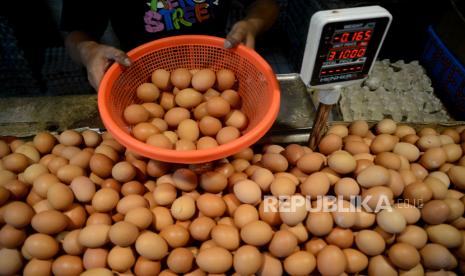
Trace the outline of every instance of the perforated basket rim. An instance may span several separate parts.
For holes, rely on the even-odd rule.
[[[112,134],[113,138],[124,146],[129,150],[148,158],[161,161],[175,163],[184,163],[191,164],[209,162],[230,156],[252,145],[265,135],[267,131],[271,128],[278,114],[280,105],[280,91],[278,82],[275,75],[270,66],[260,55],[253,50],[243,45],[238,45],[235,49],[227,49],[234,52],[244,58],[246,58],[257,66],[265,77],[271,91],[271,97],[269,109],[260,122],[254,127],[237,139],[228,143],[212,148],[199,150],[181,151],[177,151],[173,149],[165,149],[149,145],[136,139],[117,125],[112,118],[109,107],[112,88],[115,82],[123,72],[123,67],[115,62],[107,71],[101,82],[98,92],[98,107],[102,121],[107,130]],[[144,44],[132,50],[127,53],[131,60],[136,60],[154,51],[169,47],[187,45],[205,45],[223,48],[225,39],[216,37],[201,35],[183,35],[160,39]]]

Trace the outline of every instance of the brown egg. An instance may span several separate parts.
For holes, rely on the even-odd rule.
[[[22,228],[29,225],[34,215],[34,210],[27,204],[23,202],[18,201],[14,201],[7,204],[4,208],[2,215],[4,222],[16,228]]]
[[[135,257],[133,252],[131,248],[127,247],[125,247],[115,246],[109,251],[107,259],[109,267],[113,270],[120,272],[124,272],[129,270],[135,263]]]
[[[306,227],[310,233],[316,236],[324,236],[330,233],[333,228],[333,218],[329,212],[317,212],[311,211],[313,212],[309,212],[306,222]]]
[[[110,241],[114,244],[122,247],[126,247],[132,245],[136,240],[139,234],[139,231],[137,227],[133,224],[129,222],[124,221],[120,221],[111,226],[111,227],[109,231],[109,237]]]
[[[331,154],[328,158],[328,166],[336,172],[340,174],[347,174],[355,170],[356,168],[356,161],[352,155],[345,151],[336,151]]]
[[[345,271],[347,264],[344,254],[341,249],[333,245],[328,245],[319,252],[317,256],[317,267],[319,272],[324,275],[339,275]]]
[[[126,107],[123,114],[124,116],[125,121],[129,124],[136,124],[138,123],[147,121],[149,118],[149,112],[141,105],[137,104],[133,104]]]
[[[123,215],[124,215],[132,209],[140,207],[147,207],[148,203],[146,199],[142,196],[137,194],[129,194],[120,199],[116,206],[116,208],[117,212]]]
[[[298,242],[297,238],[293,233],[288,230],[279,230],[274,234],[272,239],[269,245],[269,250],[272,255],[279,258],[286,257],[292,254],[297,246]]]
[[[356,135],[361,137],[365,137],[366,133],[367,134],[369,127],[366,121],[359,120],[357,121],[353,121],[349,126],[349,133],[353,135]]]
[[[3,247],[13,249],[18,247],[21,246],[26,238],[26,231],[23,229],[18,229],[14,227],[7,224],[6,224],[1,228],[0,233],[0,245]]]
[[[361,141],[347,141],[344,146],[344,150],[354,155],[362,153],[369,153],[370,151],[370,150],[369,146],[365,143]]]
[[[24,171],[29,165],[30,162],[28,158],[24,155],[20,153],[12,153],[8,155],[4,157],[3,156],[2,162],[3,160],[3,166],[8,170],[15,173],[19,173]]]
[[[213,218],[222,216],[226,209],[226,205],[222,198],[220,196],[208,193],[204,193],[197,198],[196,203],[197,207],[202,214]]]
[[[200,132],[204,135],[213,136],[215,136],[222,127],[221,121],[211,116],[205,116],[200,120],[199,125]]]
[[[81,134],[74,130],[65,130],[65,131],[61,133],[58,139],[60,143],[66,146],[79,146],[82,142],[83,140]]]
[[[187,192],[192,191],[197,187],[198,183],[197,175],[191,170],[186,168],[180,168],[182,169],[178,169],[174,172],[172,177],[176,188]]]
[[[267,153],[262,156],[262,160],[261,161],[264,167],[268,169],[273,172],[282,172],[287,170],[288,166],[288,162],[286,158],[283,155],[275,153]]]
[[[185,273],[189,272],[192,268],[192,265],[194,260],[194,256],[192,252],[188,249],[186,248],[175,248],[169,255],[167,259],[167,264],[168,266],[173,272],[178,273]]]
[[[208,136],[203,136],[205,137],[201,137],[197,142],[197,148],[198,150],[205,149],[213,148],[218,146],[218,145],[217,141],[213,138]]]
[[[370,150],[371,150],[373,154],[379,154],[377,153],[392,151],[394,148],[399,139],[398,137],[392,135],[386,134],[380,134],[374,138],[370,146]]]
[[[401,233],[405,228],[407,223],[403,215],[398,211],[394,209],[385,209],[380,212],[376,215],[376,220],[379,226],[385,231],[392,234]]]
[[[336,195],[343,196],[343,198],[347,200],[352,196],[358,195],[360,192],[360,188],[358,184],[353,178],[346,177],[339,179],[335,184],[334,188],[334,192]]]
[[[0,249],[0,274],[3,275],[14,275],[21,270],[21,269],[23,265],[21,254],[18,250],[14,249],[11,249],[4,248]]]
[[[188,69],[182,68],[178,68],[171,72],[170,79],[171,83],[177,88],[180,89],[184,89],[190,86],[192,76]]]
[[[230,142],[240,137],[240,133],[238,129],[234,127],[228,126],[219,130],[216,136],[216,139],[219,145],[225,144]]]
[[[215,72],[210,69],[202,69],[197,72],[193,74],[191,81],[192,87],[197,90],[200,91],[205,91],[210,88],[215,84],[216,78]]]
[[[116,206],[120,198],[118,192],[117,193],[114,189],[108,188],[102,188],[96,192],[92,199],[92,205],[94,209],[98,212],[107,212],[113,210]]]
[[[63,182],[69,184],[74,178],[85,175],[85,173],[84,169],[78,166],[74,165],[65,165],[58,169],[56,173],[57,177]]]
[[[405,198],[408,202],[408,203],[413,205],[418,206],[427,202],[432,198],[433,194],[433,193],[430,187],[422,182],[417,181],[415,182],[410,184],[405,187],[403,194],[404,200]]]
[[[175,97],[175,101],[178,106],[189,109],[193,108],[197,106],[201,103],[203,99],[203,95],[199,92],[194,89],[190,88],[185,88],[177,93]]]
[[[280,217],[283,222],[289,226],[294,226],[304,221],[307,216],[308,212],[307,208],[307,204],[311,203],[307,202],[305,197],[301,195],[296,194],[289,197],[287,203],[281,202],[279,206]]]
[[[296,189],[296,185],[289,178],[285,177],[276,177],[272,182],[269,188],[272,194],[272,195],[277,196],[292,195],[294,194]]]
[[[316,260],[313,254],[306,251],[298,251],[287,257],[284,261],[284,267],[285,271],[291,275],[308,275],[315,269],[316,265]]]
[[[449,177],[451,182],[456,186],[461,189],[464,189],[465,187],[465,166],[452,166],[447,173]]]
[[[166,135],[162,134],[155,134],[148,137],[146,143],[153,146],[168,149],[172,149],[173,147],[173,141],[170,140]]]
[[[45,260],[49,259],[56,255],[59,249],[57,241],[50,236],[45,234],[38,233],[28,236],[26,239],[23,246],[26,251],[34,258]]]
[[[443,200],[448,206],[450,211],[447,220],[449,222],[454,220],[460,217],[464,214],[465,208],[464,204],[459,200],[457,199],[451,198],[447,198]]]
[[[158,87],[152,83],[142,83],[137,87],[136,92],[137,97],[144,102],[153,102],[158,99],[159,95],[160,95],[160,91]]]
[[[181,121],[185,120],[190,118],[190,112],[186,109],[182,107],[175,107],[171,109],[170,109],[165,113],[164,118],[169,127],[177,127]]]
[[[208,100],[206,105],[206,109],[209,115],[217,118],[225,116],[230,112],[231,108],[229,102],[222,97],[218,96],[214,97],[213,97]]]
[[[420,263],[420,255],[416,248],[411,245],[407,243],[396,243],[389,249],[388,254],[390,261],[397,267],[404,270],[409,270],[411,269]]]
[[[67,217],[62,213],[55,210],[48,210],[37,214],[32,218],[31,222],[31,226],[38,232],[46,234],[56,234],[62,231],[67,227],[68,221]]]
[[[37,134],[36,134],[33,140],[34,147],[42,154],[50,153],[54,146],[56,142],[56,138],[51,134],[48,132],[41,132]]]
[[[171,206],[171,213],[174,218],[180,220],[185,220],[189,219],[195,214],[196,208],[194,199],[189,196],[185,195],[176,199]]]
[[[84,130],[81,134],[83,138],[84,142],[84,144],[88,147],[95,147],[100,143],[102,139],[100,135],[95,131],[88,129],[89,130]]]
[[[227,185],[227,178],[222,174],[217,172],[211,171],[200,175],[200,187],[206,191],[212,193],[217,193],[223,190]]]
[[[23,270],[23,274],[24,276],[43,275],[51,275],[52,271],[52,260],[47,260],[31,259],[25,266]]]
[[[320,152],[325,155],[329,155],[335,151],[340,150],[342,146],[342,138],[339,136],[335,134],[329,134],[324,137],[321,140],[318,146]]]
[[[442,200],[432,200],[424,204],[422,209],[421,210],[421,214],[422,218],[426,223],[431,224],[440,224],[446,221],[450,213],[450,210],[447,204]]]
[[[120,182],[127,182],[132,180],[136,175],[136,171],[133,165],[130,163],[126,161],[122,161],[115,164],[112,169],[112,177],[116,180]]]
[[[94,212],[96,213],[92,213],[88,218],[86,222],[86,225],[101,224],[109,225],[109,227],[112,223],[112,219],[111,216],[107,213],[102,213]]]
[[[428,134],[420,137],[416,143],[420,150],[423,151],[427,151],[425,150],[432,148],[439,147],[441,146],[441,142],[438,135],[434,134]]]
[[[146,231],[141,233],[137,239],[135,244],[135,248],[138,253],[145,258],[152,260],[159,260],[166,256],[168,252],[168,246],[166,242],[162,237],[157,234],[150,231]]]
[[[109,177],[111,174],[112,169],[113,165],[113,160],[108,157],[104,154],[94,153],[91,158],[89,162],[90,169],[91,169],[93,173],[100,177],[105,178]]]
[[[378,233],[372,230],[363,230],[355,234],[355,243],[357,246],[357,248],[365,254],[369,256],[375,256],[382,253],[384,251],[385,247],[385,242],[382,236]]]
[[[425,244],[426,244],[428,239],[426,231],[422,228],[418,226],[414,225],[408,225],[404,231],[397,235],[397,242],[407,243],[412,245],[413,246],[417,249],[419,249],[423,248]]]
[[[368,259],[366,255],[359,251],[351,248],[347,248],[342,250],[345,256],[347,265],[346,268],[345,272],[348,273],[357,273],[363,271],[368,265]]]
[[[353,232],[349,229],[344,229],[338,227],[334,228],[333,228],[326,238],[326,242],[329,244],[335,245],[342,249],[350,247],[352,245],[354,238]]]
[[[234,226],[218,224],[211,229],[211,237],[215,244],[223,248],[230,250],[235,250],[239,247],[240,243],[239,230]]]
[[[327,133],[327,134],[331,134],[332,133],[337,135],[341,137],[342,138],[346,137],[348,135],[349,131],[347,127],[348,126],[342,125],[331,125],[329,129]]]
[[[321,172],[315,172],[308,176],[304,182],[300,185],[300,188],[303,195],[309,196],[313,199],[315,199],[319,196],[322,196],[327,194],[329,190],[330,186],[329,178],[327,177],[325,173]]]
[[[454,258],[451,253],[447,249],[447,248],[441,245],[433,243],[429,243],[423,247],[420,251],[422,262],[425,267],[429,269],[436,269],[434,270],[444,269],[448,268],[451,264],[453,262]]]
[[[335,211],[331,212],[333,219],[335,224],[342,228],[348,228],[352,227],[355,223],[357,217],[356,212],[355,206],[350,202],[345,200],[340,200],[340,199],[333,204],[337,204],[338,208]]]
[[[462,157],[463,153],[463,151],[459,144],[447,144],[442,147],[446,154],[446,161],[452,163],[457,161]]]
[[[226,126],[231,126],[236,128],[240,130],[242,130],[246,128],[248,123],[248,119],[246,115],[242,112],[239,110],[231,110],[225,117],[225,121],[224,121]]]
[[[379,255],[370,258],[368,266],[368,274],[370,275],[374,275],[393,276],[398,275],[398,274],[395,268],[389,261],[385,256]]]
[[[440,224],[427,227],[426,230],[428,237],[431,242],[439,244],[444,246],[448,248],[455,248],[463,244],[463,236],[461,232],[456,228],[448,224]]]
[[[154,124],[146,122],[141,122],[139,123],[133,127],[132,132],[135,138],[139,140],[144,142],[152,135],[160,133],[160,131]]]
[[[58,276],[65,275],[80,275],[83,270],[84,270],[81,258],[77,256],[65,255],[63,255],[54,260],[54,261],[52,265],[52,270],[53,274]]]
[[[207,111],[207,104],[208,103],[204,102],[200,104],[194,109],[193,114],[195,119],[198,120],[202,119],[205,116],[209,115]]]
[[[222,91],[232,88],[235,82],[235,75],[233,71],[228,69],[222,69],[216,72],[217,88]]]
[[[424,166],[426,169],[431,170],[440,168],[447,160],[447,156],[446,153],[443,148],[439,147],[435,147],[437,148],[433,148],[427,149],[420,159],[420,164]]]
[[[376,126],[376,130],[377,134],[381,134],[383,133],[387,134],[391,134],[395,133],[397,127],[396,122],[390,119],[386,118],[377,123]]]
[[[251,180],[242,180],[233,185],[233,189],[235,196],[243,203],[252,204],[254,205],[259,203],[261,199],[261,195],[262,195],[260,188],[256,183]]]
[[[55,175],[46,173],[46,174],[41,175],[36,178],[33,183],[33,188],[36,193],[40,196],[42,197],[46,197],[48,189],[51,185],[55,183],[60,182],[58,178]]]
[[[242,228],[243,227],[247,224],[251,222],[256,221],[259,219],[259,215],[257,209],[251,205],[247,204],[243,204],[239,206],[236,209],[233,214],[234,223],[238,228]]]
[[[79,255],[83,253],[85,249],[79,242],[79,237],[80,229],[78,229],[67,233],[64,238],[62,242],[62,245],[63,249],[67,254],[72,255]]]
[[[160,89],[164,91],[165,91],[169,90],[170,84],[171,86],[170,79],[170,74],[167,70],[163,69],[157,69],[152,73],[151,78],[152,82]]]
[[[182,140],[195,141],[198,139],[199,135],[199,127],[196,121],[190,119],[186,119],[179,123],[177,130],[178,137]]]
[[[249,245],[260,246],[267,244],[271,240],[273,233],[271,228],[267,223],[258,220],[250,222],[241,228],[240,235],[242,240]]]
[[[227,89],[222,92],[220,96],[228,102],[231,107],[235,109],[239,109],[240,108],[242,103],[240,95],[235,91],[230,89]]]
[[[152,261],[141,256],[139,256],[134,267],[134,271],[137,276],[139,276],[158,275],[161,269],[161,265],[159,261]]]
[[[304,155],[297,161],[297,167],[303,172],[308,174],[320,170],[324,162],[323,156],[318,153],[308,153]]]
[[[106,244],[109,240],[109,234],[110,226],[105,224],[92,224],[86,226],[80,231],[78,239],[80,244],[86,247],[91,248],[96,248],[101,247]]]
[[[200,251],[196,258],[196,262],[200,269],[209,273],[223,273],[229,270],[233,263],[233,258],[230,252],[223,248],[219,247],[214,247],[206,249]]]

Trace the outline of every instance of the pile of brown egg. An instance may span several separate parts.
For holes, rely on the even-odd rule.
[[[248,118],[240,109],[242,104],[240,96],[233,88],[238,86],[234,72],[228,69],[221,69],[216,72],[210,69],[190,70],[183,68],[179,68],[170,72],[163,69],[156,69],[151,76],[152,82],[143,83],[136,89],[135,94],[142,104],[132,104],[126,107],[123,114],[125,121],[132,126],[131,133],[135,138],[150,145],[167,149],[174,149],[180,151],[198,150],[216,147],[234,140],[240,137],[242,132],[248,126]]]
[[[440,131],[428,127],[416,132],[414,128],[385,119],[371,129],[366,122],[358,121],[346,125],[333,125],[320,143],[318,153],[303,145],[267,145],[256,151],[248,148],[229,158],[210,163],[195,165],[168,164],[144,158],[126,150],[107,133],[99,134],[89,129],[80,133],[70,129],[56,136],[46,132],[37,134],[32,141],[0,141],[0,275],[114,275],[178,275],[308,275],[313,273],[325,275],[365,274],[370,275],[456,275],[465,272],[465,220],[464,216],[465,168],[465,127],[448,128]],[[352,197],[360,195],[370,209],[382,198],[391,208],[374,213],[362,208],[348,213],[339,208],[330,212],[309,210],[309,206],[299,205],[287,212],[282,206],[308,198],[314,208],[319,199],[335,197],[333,204],[349,207],[354,204]]]

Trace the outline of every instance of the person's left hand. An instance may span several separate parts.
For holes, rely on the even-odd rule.
[[[242,20],[235,23],[226,38],[224,45],[225,48],[232,48],[237,46],[238,44],[243,43],[248,47],[253,48],[255,47],[255,38],[258,32],[256,28],[253,23],[248,20]]]

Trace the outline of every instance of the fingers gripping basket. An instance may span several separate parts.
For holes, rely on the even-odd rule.
[[[212,161],[232,155],[253,144],[257,141],[269,130],[276,118],[279,111],[280,95],[278,83],[269,65],[254,51],[241,45],[232,50],[223,48],[224,39],[214,37],[195,35],[187,35],[161,39],[143,45],[129,52],[129,56],[134,64],[127,69],[117,64],[113,64],[106,73],[99,88],[98,105],[101,117],[105,126],[115,139],[130,150],[143,156],[160,161],[179,163],[199,163]],[[171,71],[178,68],[198,69],[209,68],[215,71],[224,68],[234,71],[239,84],[238,91],[242,99],[242,111],[249,117],[249,124],[241,137],[231,142],[214,148],[188,151],[180,151],[158,148],[144,143],[131,136],[130,131],[131,126],[124,121],[123,114],[125,107],[133,103],[142,103],[136,97],[135,91],[140,84],[150,81],[150,77],[153,71],[161,68]]]

